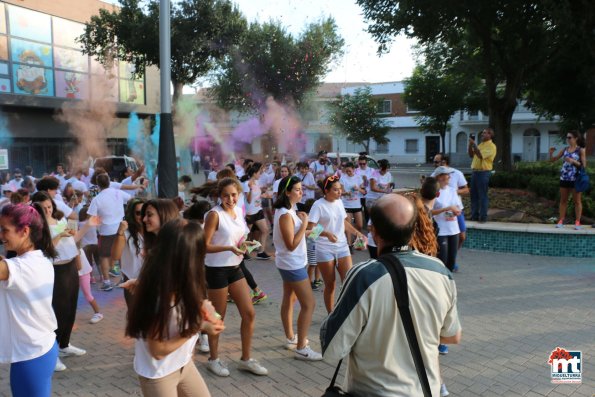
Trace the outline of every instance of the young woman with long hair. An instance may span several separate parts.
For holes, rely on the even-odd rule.
[[[194,396],[198,397],[210,396],[207,386],[196,368],[192,359],[194,347],[202,329],[213,335],[220,333],[224,328],[222,321],[210,317],[205,305],[206,292],[204,270],[205,244],[203,231],[198,223],[181,219],[174,219],[162,225],[159,237],[152,250],[148,251],[139,274],[127,319],[126,335],[135,338],[135,347],[134,368],[138,375],[143,395],[147,397]]]
[[[364,186],[364,182],[361,176],[355,174],[355,165],[351,162],[347,162],[343,168],[342,174],[340,178],[340,182],[342,186],[342,201],[351,223],[352,216],[354,226],[360,233],[363,229],[363,217],[361,199],[366,193]],[[354,243],[348,237],[348,244],[350,245]]]
[[[3,207],[0,214],[0,237],[6,249],[15,252],[16,256],[10,259],[0,258],[0,330],[3,340],[0,344],[0,363],[10,363],[10,383],[12,395],[16,397],[49,397],[51,393],[51,381],[58,356],[58,347],[54,331],[57,327],[57,322],[52,305],[54,278],[54,270],[50,259],[57,256],[42,209],[36,210],[31,206],[23,204],[9,205]]]
[[[144,253],[144,240],[142,231],[143,227],[142,216],[142,210],[145,200],[141,198],[132,198],[127,204],[125,215],[125,220],[120,223],[117,232],[117,237],[112,247],[111,258],[112,262],[119,259],[123,282],[137,278],[141,269]],[[127,307],[130,308],[132,296],[128,289],[124,289],[124,296]]]
[[[346,211],[341,200],[342,189],[338,176],[330,176],[321,181],[320,186],[324,196],[314,203],[310,211],[308,228],[312,229],[319,223],[324,229],[315,242],[316,260],[324,282],[324,299],[327,312],[331,312],[334,306],[335,276],[335,265],[342,282],[352,265],[352,260],[346,237],[345,232],[353,234],[357,237],[364,238],[361,232],[355,229],[348,220]]]
[[[237,306],[241,319],[241,339],[242,353],[239,368],[260,375],[267,375],[269,371],[251,357],[252,338],[254,331],[255,313],[248,285],[240,266],[244,258],[245,248],[240,246],[248,232],[248,228],[243,216],[242,210],[237,206],[238,198],[242,193],[242,188],[238,180],[234,178],[224,178],[218,182],[218,194],[220,203],[207,213],[204,226],[206,246],[205,269],[208,289],[207,293],[217,312],[225,319],[228,292]],[[219,376],[229,376],[229,371],[225,365],[219,358],[219,335],[209,335],[210,357],[206,366],[209,370]]]
[[[581,192],[577,192],[574,187],[579,168],[587,166],[586,152],[584,146],[584,141],[579,132],[575,130],[567,131],[566,138],[568,146],[561,150],[558,154],[554,156],[555,148],[550,148],[549,153],[551,163],[564,157],[560,173],[560,190],[559,219],[556,228],[563,227],[567,209],[569,196],[572,192],[575,210],[575,224],[574,228],[577,230],[581,229],[582,205]]]
[[[261,244],[261,251],[256,255],[256,259],[266,260],[272,258],[266,251],[267,242],[270,229],[268,222],[264,215],[262,207],[262,192],[258,181],[263,170],[262,163],[255,162],[250,166],[241,180],[243,182],[242,187],[244,191],[246,208],[246,222],[251,229],[254,224],[259,232],[259,241]]]
[[[86,350],[70,345],[70,339],[76,316],[79,286],[79,277],[78,272],[80,265],[79,251],[74,237],[77,231],[68,229],[66,220],[63,213],[57,209],[55,203],[47,192],[39,191],[32,196],[32,202],[38,204],[38,208],[42,209],[50,230],[52,241],[58,255],[53,260],[54,274],[54,291],[52,301],[52,306],[56,315],[58,326],[56,330],[56,337],[60,350],[60,357],[79,356],[86,354]],[[59,358],[56,363],[56,371],[64,371],[66,367]]]
[[[308,345],[307,335],[315,307],[315,302],[307,271],[306,229],[308,224],[308,215],[304,212],[297,213],[294,209],[302,196],[301,180],[294,176],[288,176],[280,180],[278,198],[274,204],[275,212],[273,234],[274,245],[276,250],[275,263],[283,281],[283,297],[280,314],[287,340],[286,347],[295,351],[295,359],[314,361],[322,360],[322,355],[312,350]],[[297,325],[297,336],[293,330],[293,308],[297,297],[300,307]]]
[[[141,209],[142,231],[145,254],[155,246],[157,241],[157,236],[162,225],[171,220],[180,218],[178,207],[171,199],[151,199],[144,203]]]
[[[368,210],[373,206],[376,201],[384,195],[392,192],[393,181],[392,180],[392,175],[389,170],[389,162],[385,159],[378,160],[379,169],[372,172],[369,182],[369,189],[366,196],[366,207]]]

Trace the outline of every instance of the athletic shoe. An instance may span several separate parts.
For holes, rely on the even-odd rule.
[[[102,291],[111,291],[113,288],[113,283],[110,281],[104,281],[102,286],[99,289]]]
[[[574,229],[577,230],[581,230],[582,228],[581,224],[579,223],[581,222],[575,222]]]
[[[92,317],[89,322],[91,324],[95,324],[102,320],[104,316],[103,315],[102,313],[95,313]]]
[[[90,283],[92,284],[96,284],[96,280],[94,276],[91,276],[90,279]]]
[[[314,351],[307,345],[302,349],[297,349],[294,351],[294,355],[295,359],[309,361],[319,361],[323,359],[322,355],[319,353]]]
[[[57,372],[61,372],[66,370],[67,368],[63,362],[58,358],[56,362],[54,371]]]
[[[271,256],[267,254],[267,253],[263,251],[263,252],[258,253],[255,258],[261,260],[267,260],[271,259]]]
[[[296,350],[298,341],[297,334],[294,334],[294,337],[291,339],[286,339],[286,341],[285,348],[288,350]],[[309,342],[308,338],[307,340],[306,338],[306,344],[310,343]]]
[[[234,302],[230,294],[228,292],[227,298],[227,302],[231,303],[235,303]]]
[[[323,280],[319,279],[317,280],[314,281],[314,282],[316,285],[320,287],[321,285],[322,287],[324,283]]]
[[[458,264],[455,263],[453,267],[453,272],[455,273],[459,271],[459,267]]]
[[[268,370],[260,364],[257,360],[253,359],[250,359],[246,361],[242,360],[239,361],[238,369],[251,372],[252,373],[256,375],[268,375]]]
[[[563,221],[559,221],[555,226],[557,228],[562,228],[564,226]]]
[[[230,373],[227,367],[223,362],[218,359],[213,360],[209,359],[207,362],[207,369],[214,373],[216,375],[222,377],[226,377],[230,375]]]
[[[210,351],[209,343],[208,340],[208,336],[205,334],[201,334],[199,338],[199,341],[198,348],[201,353],[209,353]]]
[[[251,292],[252,299],[252,303],[254,304],[258,304],[267,299],[268,297],[268,295],[263,292],[262,290],[258,293]]]
[[[441,386],[440,391],[440,395],[441,397],[445,397],[449,396],[449,393],[444,383],[442,383]]]
[[[121,273],[117,267],[115,267],[109,271],[109,275],[113,277],[120,277]]]
[[[60,357],[79,356],[86,354],[85,350],[74,346],[72,345],[67,346],[69,347],[59,349],[59,355]]]
[[[311,283],[311,287],[313,291],[316,291],[320,289],[320,286],[314,281],[312,282]]]
[[[439,344],[438,350],[440,355],[446,355],[448,352],[448,346],[444,344]]]

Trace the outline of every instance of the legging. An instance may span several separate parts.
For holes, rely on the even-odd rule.
[[[185,366],[175,371],[168,375],[156,379],[152,379],[139,376],[142,393],[144,397],[168,397],[172,396],[185,397],[211,397],[206,384],[192,360],[190,360]]]
[[[58,349],[56,341],[51,349],[43,355],[34,359],[12,363],[10,369],[10,384],[13,397],[50,397],[52,377],[58,356]]]
[[[445,265],[450,271],[453,271],[456,261],[458,246],[459,238],[459,234],[448,236],[438,236],[438,245],[439,243],[438,257]]]
[[[79,278],[74,257],[70,262],[60,265],[54,265],[54,272],[55,276],[52,301],[52,306],[57,319],[58,328],[55,332],[59,348],[64,348],[68,347],[73,326],[75,321],[77,305],[79,285]]]
[[[255,290],[258,286],[254,279],[252,275],[245,265],[244,261],[242,261],[239,266],[243,273],[249,286],[252,290]]]
[[[91,273],[88,273],[83,275],[79,276],[79,279],[80,289],[85,297],[85,298],[89,303],[95,300],[92,294],[91,289],[90,283]]]

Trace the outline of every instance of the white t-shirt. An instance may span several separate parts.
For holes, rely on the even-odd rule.
[[[55,343],[56,337],[54,331],[57,327],[57,322],[52,305],[52,301],[54,281],[54,269],[49,259],[44,256],[41,250],[35,250],[11,259],[5,259],[8,266],[9,276],[7,280],[0,281],[0,334],[2,338],[0,345],[0,363],[9,363],[25,361],[37,358],[47,353]]]
[[[359,168],[355,169],[355,174],[358,175],[363,179],[364,175],[366,178],[364,181],[364,187],[369,193],[369,188],[370,180],[373,174],[374,171],[375,170],[369,167],[367,165],[365,169]],[[367,194],[363,197],[367,198]]]
[[[79,276],[82,276],[88,274],[92,272],[92,268],[88,259],[85,253],[81,248],[79,251],[81,263],[81,270],[78,271]]]
[[[336,246],[343,244],[347,244],[345,233],[345,229],[344,222],[347,216],[345,209],[341,200],[336,200],[332,202],[327,201],[325,198],[319,198],[313,205],[310,211],[309,218],[309,222],[317,223],[322,225],[325,231],[334,234],[337,238],[337,242],[335,243],[330,242],[327,237],[319,236],[316,240],[316,250],[323,249],[336,248]]]
[[[68,206],[63,200],[62,196],[57,194],[54,198],[54,201],[58,210],[64,213],[64,215],[67,219],[69,217],[73,210],[73,209]]]
[[[58,242],[55,246],[58,256],[52,260],[54,264],[64,264],[69,262],[75,257],[79,254],[79,252],[74,239],[72,236],[60,238]],[[60,233],[64,232],[67,227],[67,221],[64,217],[60,220],[56,222],[58,223],[54,225],[49,225],[50,233],[53,240]]]
[[[439,228],[438,236],[448,236],[455,235],[460,233],[457,218],[452,212],[446,211],[434,216]],[[454,205],[461,207],[461,202],[456,190],[448,185],[441,189],[438,197],[436,198],[433,209],[435,210],[440,209]]]
[[[53,176],[59,180],[59,183],[60,191],[63,191],[67,184],[66,175],[64,175],[54,174]]]
[[[86,184],[75,177],[71,177],[71,178],[67,180],[67,183],[70,183],[73,188],[73,189],[82,191],[83,192],[87,192],[88,190],[88,188]]]
[[[100,235],[107,236],[116,234],[119,226],[124,217],[124,204],[132,197],[121,190],[112,188],[110,187],[99,192],[99,194],[92,200],[87,213],[91,216],[99,216],[101,219],[101,224],[98,230]]]
[[[453,187],[457,192],[459,188],[461,188],[467,186],[467,182],[464,175],[460,170],[452,168],[454,172],[450,173],[449,186]],[[432,177],[436,177],[435,170],[431,175]],[[461,200],[461,207],[459,208],[463,209],[462,202]]]
[[[261,196],[262,192],[258,182],[254,184],[252,189],[248,186],[249,181],[242,182],[242,188],[245,195],[245,201],[246,215],[253,215],[258,213],[262,208],[262,201]],[[248,193],[251,192],[251,202],[248,201]]]
[[[380,189],[386,189],[392,181],[392,175],[389,170],[383,175],[377,170],[375,170],[370,178],[370,180],[374,179],[376,182],[376,187]],[[381,197],[387,193],[381,193],[372,191],[370,186],[366,198],[373,199],[377,199]]]
[[[302,205],[309,199],[315,199],[315,190],[307,188],[306,186],[312,186],[316,187],[316,182],[311,172],[308,172],[305,176],[299,172],[296,176],[302,181],[302,189],[303,193],[301,201]]]
[[[213,170],[214,171],[211,171],[208,175],[207,179],[209,180],[216,181],[217,179],[217,171]]]
[[[274,181],[272,190],[274,194],[278,194],[279,187],[280,181],[283,179],[281,178]]]
[[[146,340],[140,339],[135,339],[135,355],[133,365],[137,374],[146,378],[153,379],[162,378],[185,366],[192,358],[194,349],[199,333],[191,337],[182,345],[177,349],[160,360],[153,358],[150,353]],[[169,325],[169,333],[170,337],[179,336],[177,320],[178,315],[175,309],[171,313]]]
[[[274,173],[264,172],[263,172],[260,177],[258,181],[259,186],[264,190],[267,190],[273,183],[275,175]]]
[[[8,185],[10,190],[13,192],[15,192],[22,187],[22,182],[25,180],[22,178],[18,179],[20,180],[14,179],[10,180],[7,185]]]
[[[81,177],[81,181],[87,186],[88,189],[91,185],[91,179],[94,173],[95,172],[93,168],[89,168],[89,171],[87,176],[84,175],[84,173]]]
[[[298,270],[304,268],[307,262],[306,238],[304,237],[294,251],[288,250],[283,239],[279,222],[281,217],[286,214],[289,214],[293,220],[294,224],[294,235],[297,233],[301,226],[302,222],[297,215],[294,209],[279,208],[275,212],[273,234],[273,242],[276,250],[275,263],[277,268],[285,270]]]
[[[81,242],[81,246],[84,247],[88,245],[98,245],[97,228],[96,226],[91,226],[88,230],[82,237],[80,241]],[[82,222],[79,222],[79,230],[83,228],[83,226],[88,222],[84,221],[80,221]]]
[[[340,180],[340,182],[343,187],[345,193],[350,193],[350,196],[343,195],[341,199],[342,199],[345,208],[361,208],[361,202],[360,200],[361,194],[359,190],[363,184],[362,176],[355,175],[350,178],[347,174],[343,174]]]
[[[319,160],[315,160],[317,161],[312,162],[309,167],[316,180],[322,180],[329,176],[333,175],[334,173],[334,169],[332,165],[327,161],[328,162],[324,165],[320,164]],[[321,171],[325,171],[324,172],[317,175],[316,173]]]
[[[377,246],[373,237],[370,226],[372,223],[370,219],[367,224],[368,226],[368,231],[367,238],[368,240],[367,245],[373,247],[377,247]]]
[[[219,220],[217,229],[214,233],[210,243],[211,245],[220,246],[237,246],[244,238],[249,231],[243,216],[242,211],[237,205],[234,209],[235,215],[235,219],[229,214],[218,204],[208,212],[216,212]],[[205,257],[205,266],[212,267],[225,267],[238,266],[243,259],[243,256],[239,256],[230,251],[224,251],[216,253],[207,253]]]
[[[132,238],[128,229],[124,233],[125,240],[126,242],[121,255],[120,261],[121,267],[121,271],[130,279],[138,278],[142,266],[144,253],[143,255],[144,242],[142,234],[139,234],[139,252],[138,254]]]

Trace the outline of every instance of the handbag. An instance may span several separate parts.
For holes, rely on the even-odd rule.
[[[407,285],[407,278],[405,270],[397,257],[393,253],[381,255],[378,259],[385,267],[389,273],[393,284],[394,294],[413,358],[418,376],[420,380],[424,397],[432,397],[426,371],[409,308],[409,299]],[[329,385],[322,396],[323,397],[351,396],[339,387],[334,385],[341,365],[343,360],[340,360]]]
[[[578,170],[577,173],[575,183],[575,191],[578,192],[583,192],[587,191],[590,187],[590,179],[588,174],[585,168],[581,166]]]

